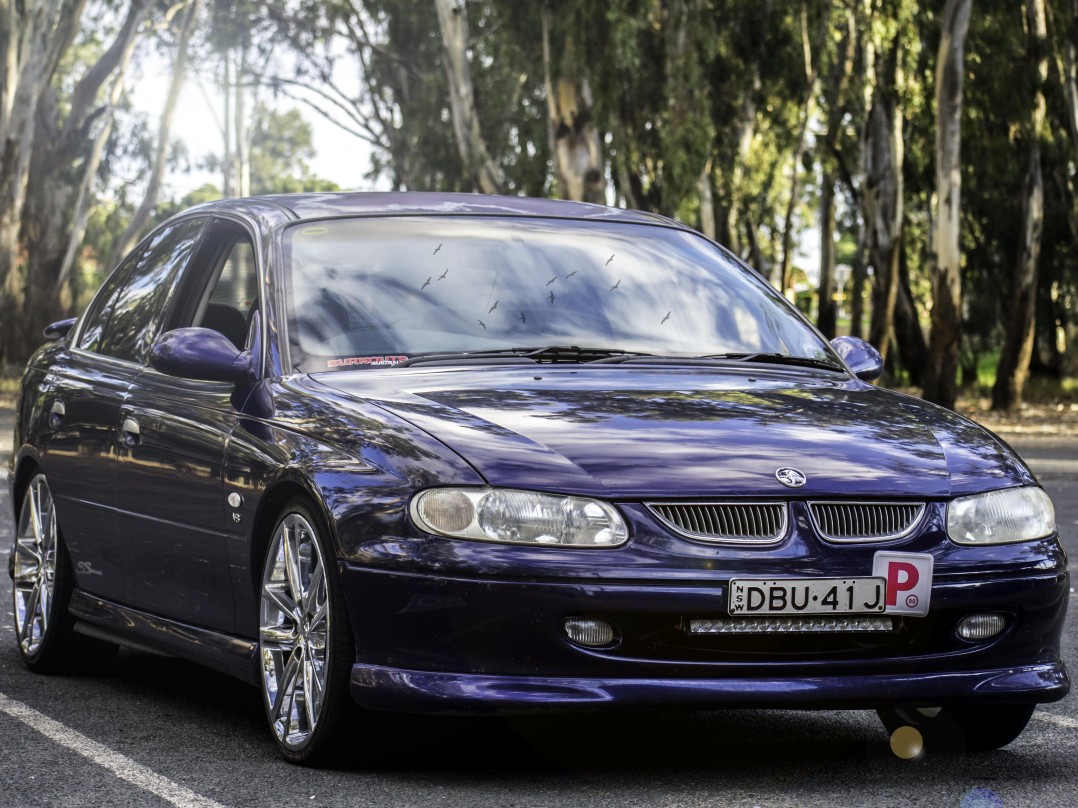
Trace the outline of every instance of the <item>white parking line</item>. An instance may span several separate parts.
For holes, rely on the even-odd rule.
[[[133,785],[147,791],[180,808],[224,808],[221,804],[200,795],[154,772],[148,768],[16,700],[9,698],[0,692],[0,711],[30,727],[55,742],[79,754]]]
[[[1040,712],[1035,712],[1032,717],[1043,721],[1053,723],[1071,729],[1078,730],[1078,720],[1070,717],[1052,713]]]

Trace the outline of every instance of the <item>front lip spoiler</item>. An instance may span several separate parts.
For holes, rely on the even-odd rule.
[[[873,709],[898,703],[930,705],[954,702],[995,703],[1043,703],[1061,700],[1070,690],[1070,679],[1064,662],[972,671],[836,676],[765,678],[565,678],[415,671],[358,663],[352,667],[351,694],[363,708],[416,713],[525,713],[541,711],[559,712],[617,707],[770,708],[805,709]]]

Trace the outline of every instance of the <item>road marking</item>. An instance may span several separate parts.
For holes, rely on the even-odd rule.
[[[200,795],[154,772],[150,769],[18,701],[0,693],[0,711],[30,727],[51,740],[79,754],[133,785],[147,791],[180,808],[224,808],[221,804]]]
[[[1040,712],[1034,712],[1033,717],[1043,721],[1053,723],[1071,729],[1078,730],[1078,720],[1070,717],[1052,713]]]

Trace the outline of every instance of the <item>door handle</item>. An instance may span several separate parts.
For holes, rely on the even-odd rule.
[[[121,428],[120,436],[122,444],[128,447],[134,447],[140,442],[140,426],[138,422],[135,418],[129,416],[124,418]]]
[[[48,420],[50,427],[56,428],[62,425],[66,412],[66,408],[62,401],[56,399],[52,405],[49,413]]]

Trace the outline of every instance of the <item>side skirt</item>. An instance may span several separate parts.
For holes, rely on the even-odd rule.
[[[90,625],[76,625],[76,631],[136,649],[180,657],[255,685],[259,684],[258,647],[257,642],[189,625],[126,607],[76,589],[71,596],[69,610],[75,618]]]

